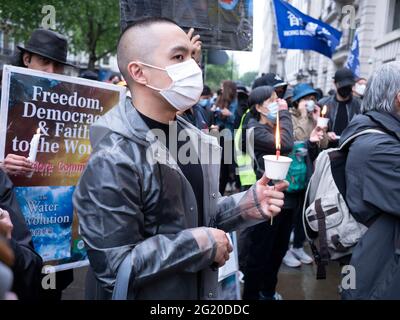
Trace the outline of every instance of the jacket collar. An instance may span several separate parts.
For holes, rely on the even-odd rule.
[[[400,141],[400,116],[391,113],[383,112],[371,111],[365,114],[373,121],[390,133],[391,133],[396,136]]]

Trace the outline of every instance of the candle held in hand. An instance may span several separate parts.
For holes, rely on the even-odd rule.
[[[279,159],[280,155],[281,145],[280,130],[279,115],[279,111],[278,111],[276,123],[275,141],[276,147],[276,154],[277,160]]]
[[[324,105],[322,110],[321,113],[321,117],[324,118],[327,112],[327,107],[328,106]]]
[[[321,112],[321,116],[317,119],[317,126],[321,128],[328,128],[329,118],[325,118],[325,116],[327,112],[327,107],[325,104]]]
[[[34,162],[36,161],[37,152],[40,140],[40,130],[38,127],[36,134],[34,134],[30,143],[30,147],[28,159],[29,161]]]

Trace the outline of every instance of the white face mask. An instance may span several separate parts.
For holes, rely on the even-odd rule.
[[[306,103],[306,108],[308,112],[313,112],[315,108],[315,102],[312,100],[308,100]]]
[[[356,84],[355,88],[355,92],[361,96],[363,96],[365,92],[366,88],[366,85],[363,84],[359,85],[361,84]]]
[[[148,87],[159,92],[169,103],[179,111],[184,111],[191,108],[193,106],[198,102],[203,90],[203,85],[202,72],[200,68],[194,60],[190,58],[190,60],[168,66],[165,69],[141,62],[138,63],[146,66],[167,72],[172,81],[171,85],[168,88],[164,89],[157,88],[150,85],[145,85]]]

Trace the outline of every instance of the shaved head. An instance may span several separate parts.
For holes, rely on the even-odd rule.
[[[159,24],[166,24],[174,26],[179,28],[175,22],[166,18],[159,18],[152,17],[148,18],[144,18],[127,27],[122,33],[118,42],[117,55],[118,66],[121,73],[129,85],[132,81],[127,68],[129,63],[135,60],[151,64],[152,62],[153,54],[155,50],[160,43],[159,38]]]

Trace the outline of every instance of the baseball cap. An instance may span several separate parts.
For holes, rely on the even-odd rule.
[[[337,70],[334,77],[333,78],[339,89],[340,88],[347,86],[353,86],[355,83],[355,78],[353,73],[350,69],[346,68],[342,68],[338,70]]]

